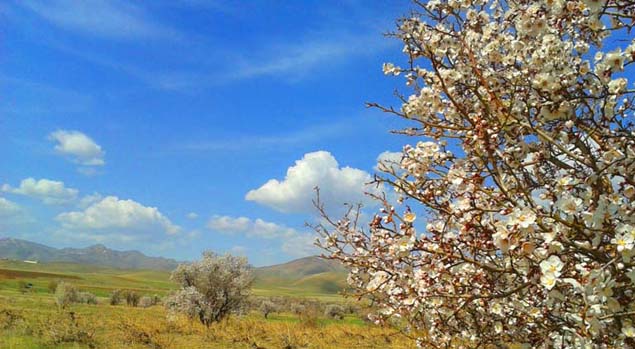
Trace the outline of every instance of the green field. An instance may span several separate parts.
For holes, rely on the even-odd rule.
[[[350,314],[341,320],[326,319],[320,313],[309,319],[289,313],[273,313],[266,319],[256,311],[234,317],[208,328],[182,317],[170,318],[162,305],[146,308],[109,305],[107,297],[115,289],[128,289],[147,295],[165,295],[176,286],[169,281],[169,273],[164,271],[124,270],[66,263],[31,264],[2,260],[0,264],[0,348],[51,348],[175,348],[407,348],[411,347],[411,341],[394,329],[367,324],[358,316]],[[344,298],[338,294],[332,285],[341,281],[331,273],[325,272],[298,278],[292,283],[289,275],[279,278],[261,275],[252,291],[256,297],[277,296],[302,297],[316,299],[324,303],[344,302]],[[99,305],[75,304],[64,310],[59,310],[49,287],[49,282],[62,280],[71,283],[82,290],[91,292],[98,296]],[[33,284],[32,290],[20,292],[18,287],[21,282]]]
[[[100,297],[106,297],[115,289],[127,289],[150,295],[164,295],[176,287],[169,279],[170,273],[166,271],[144,270],[126,270],[71,263],[52,263],[30,264],[19,261],[11,261],[1,260],[0,265],[0,292],[11,290],[17,290],[17,284],[20,280],[32,283],[34,292],[39,293],[47,293],[49,282],[62,280],[69,281],[83,290],[91,292]],[[324,272],[304,277],[300,275],[286,276],[281,278],[273,276],[269,273],[262,275],[257,275],[253,288],[254,296],[274,296],[307,297],[328,301],[337,301],[342,299],[339,292],[343,286],[343,275],[330,272]]]
[[[83,290],[91,292],[100,297],[106,297],[115,289],[128,289],[138,291],[139,293],[164,295],[176,286],[169,281],[169,273],[162,271],[141,271],[116,269],[70,263],[60,263],[30,264],[18,261],[6,261],[0,261],[0,293],[17,289],[17,285],[20,280],[33,284],[33,292],[38,293],[48,293],[48,284],[52,281],[69,281]]]

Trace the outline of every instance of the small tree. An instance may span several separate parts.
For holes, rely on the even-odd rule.
[[[99,304],[95,295],[89,292],[78,292],[77,298],[77,302],[79,303],[86,304],[90,304],[94,305]]]
[[[171,279],[179,284],[182,288],[166,299],[166,307],[171,311],[185,314],[191,318],[197,319],[203,324],[209,327],[213,323],[219,321],[227,316],[232,312],[239,310],[247,304],[248,298],[253,280],[251,269],[246,258],[228,255],[220,256],[210,252],[204,252],[201,260],[188,264],[182,264],[171,274]]]
[[[306,306],[300,303],[293,303],[291,306],[291,310],[294,314],[299,315],[303,314],[306,310]]]
[[[328,318],[336,319],[340,320],[344,318],[345,313],[345,309],[341,305],[335,304],[330,304],[325,308],[324,315]]]
[[[56,289],[55,294],[55,299],[58,306],[62,309],[66,308],[69,304],[76,303],[79,301],[79,293],[76,287],[69,283],[65,282],[59,282]]]
[[[123,290],[123,295],[128,306],[136,307],[137,306],[141,296],[137,292],[130,290],[125,290],[124,292]]]
[[[113,290],[109,297],[109,304],[112,305],[118,305],[122,302],[123,294],[121,290],[117,289],[115,290]]]
[[[160,303],[160,298],[157,296],[151,296],[145,295],[140,298],[139,302],[139,306],[143,308],[147,308],[156,305]]]
[[[47,288],[49,293],[54,294],[57,288],[59,281],[55,280],[50,280],[47,286]]]
[[[263,315],[266,319],[270,313],[276,312],[278,308],[275,303],[269,300],[263,300],[260,305],[259,310]]]

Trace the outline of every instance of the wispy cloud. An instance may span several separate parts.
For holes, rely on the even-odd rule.
[[[249,238],[256,238],[273,240],[279,243],[279,249],[290,256],[299,257],[318,254],[318,250],[314,244],[315,238],[314,234],[302,232],[284,225],[266,221],[259,218],[255,219],[251,219],[246,217],[236,217],[215,215],[210,218],[207,224],[207,229],[220,233],[233,235],[238,234],[242,234]]]
[[[372,56],[394,44],[394,42],[383,38],[378,31],[368,30],[359,35],[346,32],[332,33],[321,33],[314,38],[310,37],[296,43],[268,43],[267,48],[244,56],[237,62],[234,69],[226,78],[231,79],[244,79],[273,76],[289,80],[300,80],[318,69],[328,67],[361,56]]]
[[[85,91],[81,92],[71,89],[52,85],[49,83],[18,77],[0,74],[0,87],[5,98],[0,108],[1,113],[20,115],[26,114],[67,113],[73,113],[84,112],[92,107],[94,103],[94,98]],[[38,103],[19,103],[22,96],[36,96]]]
[[[248,237],[253,237],[267,239],[286,239],[297,235],[299,233],[294,229],[275,223],[266,221],[259,218],[253,220],[246,217],[235,217],[214,215],[208,222],[207,227],[208,229],[225,234],[244,234]]]
[[[77,48],[56,38],[46,38],[43,43],[52,48],[77,57],[89,63],[104,67],[137,80],[152,88],[171,91],[190,92],[256,78],[266,77],[289,83],[295,83],[310,77],[317,72],[337,66],[365,56],[372,57],[392,46],[396,45],[395,41],[384,38],[379,29],[372,27],[358,28],[359,33],[353,33],[347,29],[336,31],[324,31],[318,30],[295,41],[281,38],[267,40],[254,47],[250,46],[247,50],[238,47],[222,46],[218,43],[211,43],[205,38],[196,38],[196,49],[192,49],[191,42],[181,49],[187,48],[189,53],[187,58],[168,68],[161,70],[151,69],[110,56],[106,53],[97,53]],[[158,29],[154,34],[140,32],[135,35],[123,33],[117,34],[129,38],[158,37],[164,31]],[[165,36],[179,37],[177,33],[167,29]],[[89,25],[86,24],[85,33],[90,34]],[[44,12],[44,6],[37,6]]]
[[[23,6],[29,9],[48,21],[57,26],[76,33],[110,39],[124,40],[139,39],[175,38],[179,36],[177,32],[153,21],[145,11],[131,2],[126,2],[115,0],[87,0],[83,1],[63,0],[46,1],[30,0],[18,2]]]
[[[280,148],[303,144],[309,144],[317,141],[339,136],[348,132],[355,128],[355,121],[352,117],[335,122],[315,125],[305,128],[282,134],[256,135],[249,135],[228,139],[198,140],[182,141],[172,146],[172,151],[179,152],[198,152],[221,151],[262,150],[269,150],[275,148]]]

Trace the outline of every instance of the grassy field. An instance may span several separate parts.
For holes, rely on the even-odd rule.
[[[64,263],[57,263],[33,265],[19,262],[0,261],[0,348],[175,348],[262,348],[412,348],[412,342],[394,329],[371,325],[352,315],[347,316],[342,320],[332,320],[321,317],[308,321],[290,313],[272,314],[267,319],[255,312],[242,316],[234,316],[209,328],[181,317],[171,317],[162,306],[143,308],[108,305],[106,296],[114,289],[131,289],[149,295],[165,295],[175,286],[168,281],[168,272],[120,270]],[[75,304],[63,311],[58,309],[53,296],[48,289],[49,281],[65,280],[100,297],[98,305]],[[314,298],[326,302],[342,302],[341,296],[331,293],[317,293],[313,290],[304,292],[301,287],[287,287],[262,283],[253,289],[255,294],[261,296],[298,296]],[[20,280],[34,285],[32,291],[24,293],[17,291]]]

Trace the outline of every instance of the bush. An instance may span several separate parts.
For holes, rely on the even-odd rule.
[[[77,302],[79,303],[86,304],[90,304],[94,305],[99,304],[95,295],[89,292],[78,292],[78,297]]]
[[[317,327],[318,323],[319,313],[319,308],[316,304],[312,303],[308,303],[303,305],[304,309],[299,315],[300,322],[303,326],[310,327]]]
[[[73,303],[77,303],[79,299],[79,293],[76,287],[69,283],[63,282],[59,282],[56,288],[55,295],[55,299],[58,306],[63,309],[69,305]]]
[[[55,280],[52,280],[48,283],[47,288],[49,293],[54,294],[57,288],[59,281]]]
[[[296,303],[291,305],[291,310],[294,314],[299,315],[300,315],[306,311],[306,306],[302,304],[298,303]]]
[[[123,291],[123,295],[128,306],[136,307],[138,304],[140,299],[140,295],[139,294],[135,292],[130,290]]]
[[[276,304],[269,300],[263,300],[259,308],[259,310],[263,315],[266,319],[270,313],[274,313],[274,312],[278,311],[278,306],[277,308]]]
[[[140,298],[139,302],[139,306],[143,308],[147,308],[156,305],[160,303],[160,298],[156,295],[152,296],[148,296],[146,295]]]
[[[48,346],[58,348],[60,344],[67,343],[77,343],[82,344],[91,349],[97,347],[94,335],[94,329],[87,325],[79,322],[75,312],[67,312],[69,313],[64,313],[54,319],[47,319],[47,321],[42,324],[43,331],[42,336]],[[56,295],[60,288],[59,285],[56,291]]]
[[[181,289],[170,296],[166,301],[166,306],[170,311],[185,314],[192,319],[196,319],[208,327],[213,323],[219,321],[233,313],[241,311],[246,307],[253,279],[250,267],[247,262],[246,258],[228,255],[219,256],[211,252],[204,252],[202,260],[187,264],[179,265],[172,274],[171,279],[181,285]]]
[[[121,304],[123,296],[122,291],[118,289],[116,289],[110,294],[109,299],[109,304],[112,305],[117,305]]]
[[[331,304],[326,307],[324,314],[325,316],[332,319],[336,319],[340,320],[344,318],[345,310],[341,305],[335,304]]]
[[[19,323],[23,323],[25,320],[23,316],[19,314],[12,310],[4,309],[0,309],[0,330],[6,330],[13,329]]]

